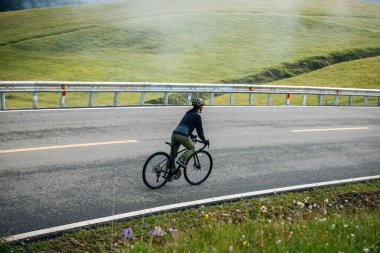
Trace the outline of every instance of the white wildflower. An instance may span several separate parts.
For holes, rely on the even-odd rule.
[[[347,228],[349,226],[346,224],[344,224],[344,228]]]
[[[304,208],[305,204],[302,202],[297,202],[297,205],[302,208]]]
[[[351,237],[355,237],[355,235],[354,234],[350,234]]]
[[[231,253],[235,250],[234,249],[232,245],[231,244],[228,248],[228,252]]]
[[[324,201],[326,204],[330,201],[326,198]]]
[[[280,244],[282,241],[283,240],[278,240],[277,239],[276,244]]]
[[[369,251],[369,249],[367,248],[363,248],[363,250],[362,250],[364,253],[368,253]]]
[[[331,227],[332,230],[335,229],[336,225],[334,224],[332,224]]]

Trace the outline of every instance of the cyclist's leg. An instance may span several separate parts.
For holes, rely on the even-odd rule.
[[[172,134],[171,140],[171,144],[174,146],[171,148],[170,157],[173,157],[173,159],[175,158],[178,151],[180,147],[181,143],[177,141],[176,134]],[[167,168],[170,168],[170,164],[167,164]]]
[[[172,134],[171,140],[171,144],[174,146],[171,148],[171,153],[169,154],[173,157],[176,157],[178,151],[180,147],[181,143],[178,139],[178,136],[180,136],[176,134]]]
[[[186,161],[195,151],[195,145],[191,139],[190,137],[181,136],[180,140],[182,145],[186,147],[187,149],[182,155],[180,159],[183,161]]]

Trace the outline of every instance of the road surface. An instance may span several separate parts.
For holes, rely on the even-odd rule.
[[[0,112],[0,234],[16,234],[91,219],[169,204],[225,195],[301,184],[380,174],[380,108],[316,107],[206,107],[202,115],[205,134],[211,143],[209,151],[214,159],[214,169],[208,180],[200,186],[190,186],[182,177],[159,190],[150,190],[143,183],[141,176],[142,167],[147,157],[153,152],[170,150],[164,142],[169,140],[171,133],[188,107],[160,107],[156,108],[116,108],[94,109],[20,111]]]

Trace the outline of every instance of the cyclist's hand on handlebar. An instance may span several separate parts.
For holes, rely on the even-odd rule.
[[[209,140],[205,140],[204,143],[205,145],[209,146],[210,145],[210,141]]]
[[[191,135],[191,138],[194,142],[197,138],[197,135]]]

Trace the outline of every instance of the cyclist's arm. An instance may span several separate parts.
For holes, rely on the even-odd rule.
[[[206,139],[204,135],[203,130],[201,116],[199,115],[200,116],[196,118],[196,125],[195,123],[197,133],[200,139],[204,142],[206,141]]]

